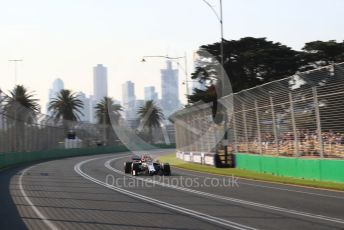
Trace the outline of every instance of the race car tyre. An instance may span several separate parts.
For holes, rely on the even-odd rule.
[[[163,175],[166,176],[170,176],[171,175],[171,171],[170,166],[169,164],[164,164],[163,167]]]
[[[145,176],[149,175],[149,171],[148,168],[145,168],[144,171],[144,175],[147,175]]]
[[[139,164],[137,163],[132,163],[132,166],[131,173],[133,176],[137,176],[139,171]]]
[[[131,173],[131,168],[132,162],[125,162],[124,165],[124,172],[127,174]]]
[[[164,175],[163,168],[161,167],[158,172],[157,174],[160,176]]]

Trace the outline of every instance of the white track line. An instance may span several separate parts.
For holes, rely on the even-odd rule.
[[[290,209],[258,203],[239,199],[213,194],[191,189],[164,183],[150,179],[146,179],[132,176],[124,173],[121,171],[116,169],[111,166],[111,162],[112,162],[118,159],[116,158],[106,161],[105,163],[105,167],[119,174],[128,176],[137,180],[145,181],[145,182],[154,184],[173,189],[187,192],[195,194],[213,198],[237,203],[252,206],[272,210],[295,215],[300,216],[332,222],[344,224],[344,220],[342,219],[334,218],[326,216],[309,213]]]
[[[140,199],[147,202],[182,213],[204,220],[218,224],[224,226],[240,230],[257,230],[257,229],[237,223],[220,218],[212,216],[192,210],[188,209],[162,201],[136,193],[114,186],[101,181],[94,178],[85,173],[81,169],[82,165],[91,161],[97,160],[100,158],[94,158],[80,162],[74,166],[74,170],[80,175],[85,178],[93,182],[113,190],[119,192],[128,196],[134,197],[136,199]],[[116,159],[125,158],[123,157],[118,157]]]
[[[30,166],[32,167],[27,168],[23,171],[22,171],[20,176],[19,177],[19,189],[27,203],[28,203],[37,216],[46,224],[49,229],[54,230],[58,230],[58,227],[47,218],[43,213],[38,210],[29,198],[26,193],[24,189],[23,188],[22,183],[23,175],[27,173],[28,171],[34,167],[35,166]]]
[[[24,174],[25,174],[30,170],[37,166],[32,166],[28,168],[27,168],[21,172],[20,176],[19,177],[19,189],[22,194],[22,195],[26,201],[30,206],[35,213],[46,225],[50,230],[58,230],[59,228],[52,222],[41,212],[38,210],[27,195],[23,187],[22,182]],[[111,156],[106,156],[105,157],[101,157],[98,159],[113,157]],[[128,155],[124,156],[127,157],[127,156]]]
[[[253,181],[248,179],[239,177],[240,181],[240,184],[243,184],[248,186],[265,188],[277,190],[290,192],[299,193],[310,195],[325,197],[330,198],[340,199],[344,199],[344,196],[341,197],[339,196],[330,195],[304,191],[292,189],[282,188],[280,188],[272,186],[263,185],[255,184],[244,182],[242,181]],[[222,177],[226,178],[226,176],[216,175],[212,174],[202,173],[201,172],[198,174],[194,173],[190,173],[190,171],[189,170],[185,170],[178,168],[177,171],[182,171],[182,173],[188,175],[198,177],[204,177],[206,176],[201,174],[204,174],[209,175],[217,177]],[[270,182],[262,181],[258,181],[257,182],[264,183],[268,183]],[[282,184],[281,185],[289,186],[293,186],[294,185]],[[310,189],[312,188],[303,187],[306,189]],[[343,192],[339,192],[337,193],[342,193],[344,194]],[[332,191],[330,192],[334,192],[336,191]]]

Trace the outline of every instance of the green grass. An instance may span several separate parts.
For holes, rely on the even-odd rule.
[[[233,176],[250,179],[257,180],[272,182],[276,182],[280,183],[298,185],[317,188],[330,189],[344,191],[344,183],[340,183],[320,181],[300,179],[288,177],[284,177],[267,174],[254,172],[235,168],[216,168],[212,166],[202,165],[194,163],[188,163],[176,158],[176,153],[171,153],[171,154],[160,156],[159,159],[162,162],[168,162],[173,167],[189,170],[207,173],[226,176]]]

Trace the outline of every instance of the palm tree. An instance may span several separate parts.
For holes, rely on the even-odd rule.
[[[95,106],[96,112],[96,114],[98,121],[99,124],[104,124],[108,125],[111,124],[111,120],[110,115],[111,113],[113,117],[113,121],[118,122],[120,117],[120,111],[122,111],[122,106],[118,104],[115,104],[112,98],[106,97],[105,97]]]
[[[84,115],[81,111],[82,107],[83,109],[84,103],[79,99],[78,99],[77,95],[70,90],[63,89],[65,90],[62,90],[57,94],[55,99],[54,99],[49,103],[48,110],[52,112],[52,116],[57,120],[63,119],[63,120],[65,131],[67,131],[69,127],[68,128],[68,123],[72,121],[75,121],[80,120],[80,115]]]
[[[37,102],[39,100],[34,98],[34,94],[30,93],[23,85],[16,85],[12,91],[10,91],[10,96],[6,97],[5,101],[6,103],[5,108],[5,112],[8,117],[10,117],[15,120],[19,120],[23,122],[28,122],[27,118],[28,119],[31,118],[35,115],[40,112],[40,107]]]
[[[26,123],[32,123],[36,116],[40,111],[40,107],[37,102],[39,100],[34,98],[34,94],[30,93],[23,85],[16,85],[12,91],[10,91],[10,96],[5,97],[5,102],[4,113],[7,118],[8,123],[11,128],[12,126],[13,135],[11,139],[13,140],[12,145],[13,143],[13,151],[18,151],[25,150],[24,145],[26,136],[25,127]]]
[[[120,111],[122,111],[122,106],[114,103],[113,99],[108,97],[104,97],[95,107],[97,119],[99,124],[104,125],[104,141],[108,139],[115,139],[115,133],[110,131],[112,130],[110,125],[112,120],[113,121],[117,124],[119,120],[120,116]],[[113,134],[113,137],[110,137],[111,133]]]
[[[154,127],[160,127],[161,122],[164,118],[164,116],[162,111],[152,100],[148,100],[142,107],[139,108],[138,113],[137,111],[141,123],[143,126],[148,128],[150,138],[153,143],[153,138],[152,131]]]

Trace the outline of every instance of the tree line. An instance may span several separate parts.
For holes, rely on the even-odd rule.
[[[0,106],[3,105],[2,114],[11,120],[12,125],[18,132],[18,136],[24,130],[24,124],[30,124],[34,123],[35,119],[40,112],[39,99],[35,98],[34,93],[29,91],[24,85],[16,85],[13,90],[10,91],[9,96],[5,96],[3,102],[0,101]],[[73,123],[80,121],[82,116],[84,115],[82,111],[85,105],[82,100],[79,99],[77,94],[71,90],[63,89],[55,95],[55,97],[48,103],[48,110],[52,115],[52,119],[61,123],[66,133],[71,129],[73,129]],[[111,122],[115,122],[118,123],[121,117],[122,106],[118,104],[115,104],[113,99],[109,97],[105,97],[95,105],[94,109],[98,124],[104,126],[107,139],[115,138],[116,135],[111,127]],[[152,129],[155,127],[160,127],[161,122],[164,118],[162,110],[152,101],[148,101],[137,111],[138,118],[142,123],[143,127],[147,129],[151,140],[152,140]]]
[[[300,52],[278,42],[269,41],[265,38],[244,37],[238,40],[223,40],[223,48],[224,52],[223,63],[223,68],[230,81],[234,93],[273,81],[288,77],[300,71],[306,71],[339,62],[344,62],[344,42],[336,42],[335,40],[325,41],[314,41],[306,43]],[[219,75],[216,70],[217,63],[221,63],[220,46],[220,42],[201,46],[198,51],[199,59],[196,64],[195,70],[192,74],[191,78],[196,81],[200,82],[204,87],[200,89],[195,89],[191,95],[187,95],[190,105],[199,101],[211,102],[217,99],[217,93],[213,91],[219,83],[217,78]]]

